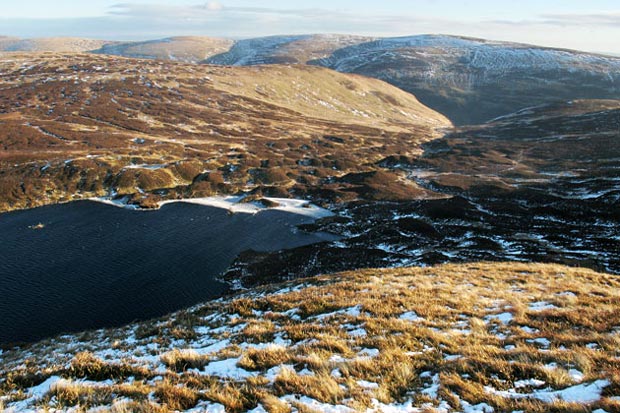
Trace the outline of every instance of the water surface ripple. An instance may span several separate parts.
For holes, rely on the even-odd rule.
[[[322,233],[310,234],[297,230],[296,226],[313,220],[304,216],[270,209],[256,214],[231,214],[223,209],[185,203],[168,204],[156,211],[132,211],[87,201],[0,214],[0,343],[30,341],[65,332],[120,325],[136,320],[159,316],[223,294],[228,287],[214,279],[229,266],[237,255],[244,250],[273,251],[334,239],[333,235]],[[40,223],[45,226],[40,229],[29,228]]]

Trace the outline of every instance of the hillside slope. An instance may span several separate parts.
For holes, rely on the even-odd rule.
[[[123,57],[168,60],[179,61],[189,63],[196,63],[212,56],[229,50],[233,42],[232,40],[217,38],[194,36],[182,36],[155,40],[136,42],[124,42],[116,44],[106,44],[96,50],[91,49],[93,53],[123,56]]]
[[[528,107],[574,99],[620,99],[620,58],[567,50],[546,48],[530,45],[442,35],[427,35],[373,39],[360,37],[307,35],[309,36],[281,36],[240,41],[227,52],[207,60],[207,63],[243,65],[274,63],[307,63],[328,67],[341,72],[354,73],[381,79],[415,95],[425,104],[450,118],[456,124],[477,124]],[[320,50],[324,55],[331,50],[330,56],[317,56],[312,50]]]
[[[425,146],[425,154],[417,165],[437,173],[426,175],[435,184],[473,190],[478,186],[495,186],[499,188],[548,187],[550,195],[554,193],[566,199],[587,199],[606,198],[618,201],[620,193],[616,184],[620,178],[620,100],[575,100],[566,102],[529,108],[496,119],[483,125],[459,128],[454,132]]]
[[[273,36],[241,40],[234,43],[230,50],[206,59],[203,63],[240,66],[262,64],[304,64],[312,60],[327,58],[335,51],[345,47],[367,42],[375,39],[361,36],[329,34],[316,34],[314,35],[280,36]]]
[[[439,129],[452,126],[446,118],[419,103],[415,97],[383,82],[354,75],[346,75],[318,67],[283,67],[277,66],[242,68],[214,67],[159,61],[126,59],[100,55],[28,55],[12,54],[0,62],[0,146],[0,211],[103,195],[133,196],[133,202],[152,203],[163,197],[193,197],[242,191],[285,196],[313,196],[318,199],[337,200],[352,195],[341,190],[348,183],[338,183],[334,179],[349,173],[377,173],[383,169],[374,163],[388,155],[414,156],[421,153],[421,144],[441,136]],[[418,196],[426,192],[404,182],[401,175],[385,171],[375,177],[374,183],[383,185],[384,196]]]
[[[554,265],[512,264],[475,264],[391,270],[366,270],[308,279],[246,292],[230,298],[213,301],[167,317],[114,330],[103,330],[63,336],[0,354],[0,406],[21,411],[33,407],[64,410],[95,407],[100,411],[190,411],[267,412],[387,412],[565,412],[620,411],[620,312],[620,280],[608,275]]]
[[[247,39],[237,41],[195,36],[176,37],[139,42],[109,42],[67,38],[35,39],[0,38],[0,51],[93,51],[97,53],[129,57],[241,66],[268,64],[309,64],[323,66],[342,72],[359,74],[383,80],[417,96],[422,103],[445,115],[457,125],[476,124],[528,107],[576,99],[620,99],[620,58],[570,50],[548,48],[531,45],[443,35],[424,35],[389,38],[376,38],[348,35],[326,34],[275,36]]]
[[[337,50],[331,57],[310,62],[344,72],[358,73],[384,80],[416,95],[422,102],[447,116],[456,124],[476,124],[527,107],[573,99],[620,99],[620,59],[575,51],[545,48],[536,46],[448,36],[435,35],[382,39]]]

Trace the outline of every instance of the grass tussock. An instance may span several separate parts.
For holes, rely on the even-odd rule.
[[[303,394],[322,402],[329,403],[339,403],[345,395],[344,391],[333,377],[327,373],[323,373],[316,375],[300,375],[290,368],[283,368],[280,373],[276,378],[274,384],[274,389],[278,395]]]
[[[192,408],[197,404],[199,397],[198,393],[194,390],[188,387],[175,385],[167,381],[163,381],[155,390],[154,395],[163,405],[172,410],[186,410]]]
[[[111,380],[117,380],[124,379],[128,377],[143,378],[151,377],[152,375],[148,368],[132,366],[126,363],[108,363],[95,356],[89,352],[82,352],[77,354],[71,361],[67,374],[76,378],[85,378],[96,381]]]
[[[225,406],[226,410],[231,412],[238,413],[244,412],[252,409],[256,407],[260,401],[268,393],[262,390],[260,386],[253,385],[249,383],[221,382],[214,382],[205,392],[205,398],[211,401]]]
[[[199,354],[195,351],[190,349],[175,349],[161,355],[161,360],[166,366],[175,371],[178,372],[184,371],[190,369],[202,369],[209,361],[209,357],[204,356]]]
[[[288,349],[283,347],[273,345],[275,346],[269,346],[263,349],[251,349],[245,352],[237,364],[241,368],[252,371],[264,371],[276,366],[288,363],[291,359],[291,355]]]
[[[108,403],[112,400],[112,394],[110,390],[106,388],[98,388],[88,385],[84,385],[78,382],[64,381],[52,386],[48,396],[51,400],[53,400],[61,406],[80,406],[84,407],[95,406]]]
[[[257,320],[259,321],[251,320],[243,330],[243,336],[250,342],[256,343],[260,343],[269,342],[273,340],[275,331],[275,327],[274,323],[268,320]]]

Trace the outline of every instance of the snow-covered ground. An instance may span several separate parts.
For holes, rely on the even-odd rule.
[[[162,201],[158,203],[160,208],[166,205],[174,203],[187,203],[224,209],[234,213],[243,213],[254,214],[269,210],[276,210],[305,216],[318,219],[335,215],[330,211],[312,204],[306,200],[283,198],[275,198],[267,197],[263,198],[273,205],[267,206],[258,201],[254,202],[244,202],[244,196],[212,196],[214,197],[193,198]],[[128,203],[128,198],[121,198],[101,197],[99,198],[90,198],[91,201],[99,202],[110,205],[135,210],[140,210],[140,207]],[[151,209],[142,209],[148,211]]]

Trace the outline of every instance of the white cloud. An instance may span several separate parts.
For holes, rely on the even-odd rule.
[[[206,8],[209,10],[214,11],[221,10],[223,9],[223,5],[220,2],[216,1],[211,1],[206,4]]]
[[[547,24],[583,26],[585,25],[592,26],[602,26],[600,25],[616,27],[620,29],[620,11],[618,12],[614,12],[591,14],[583,14],[579,15],[575,14],[550,14],[542,16]]]

